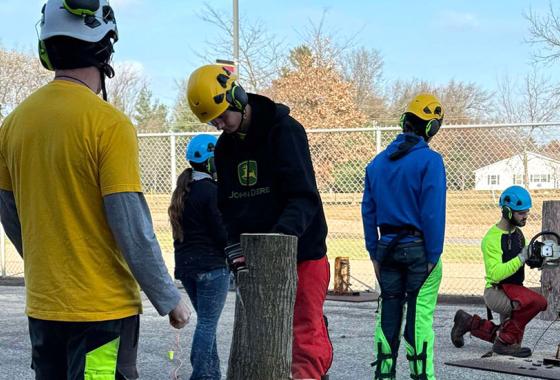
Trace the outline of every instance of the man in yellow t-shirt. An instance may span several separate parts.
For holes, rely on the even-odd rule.
[[[106,0],[84,9],[84,2],[49,0],[43,8],[40,42],[40,56],[44,67],[56,71],[54,80],[28,97],[6,118],[0,130],[0,216],[6,232],[24,260],[27,303],[26,307],[32,348],[32,365],[38,379],[97,378],[137,378],[136,356],[139,316],[142,310],[138,283],[161,315],[169,315],[170,323],[178,329],[188,322],[189,313],[165,267],[152,225],[149,210],[141,191],[136,133],[127,117],[96,95],[102,90],[106,100],[104,78],[113,74],[109,61],[118,35],[113,11]]]

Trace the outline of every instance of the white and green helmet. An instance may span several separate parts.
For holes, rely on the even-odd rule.
[[[113,53],[113,45],[118,39],[118,32],[114,12],[107,0],[47,0],[42,10],[42,18],[40,24],[39,47],[39,57],[42,64],[47,70],[66,69],[72,69],[93,66],[97,67],[101,74],[101,89],[103,93],[103,98],[107,101],[107,94],[104,77],[113,78],[114,71],[109,62]]]
[[[57,36],[65,36],[88,42],[96,42],[100,41],[110,33],[115,42],[118,38],[118,33],[116,21],[113,10],[109,4],[108,0],[48,0],[43,7],[39,38],[42,42],[49,38]]]

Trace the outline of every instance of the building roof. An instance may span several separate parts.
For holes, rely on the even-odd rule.
[[[493,166],[498,166],[504,164],[508,164],[508,160],[509,161],[516,159],[522,160],[523,152],[518,154],[510,157],[493,163],[474,170],[475,173],[481,171],[486,170]],[[532,152],[527,152],[527,160],[535,159],[539,160],[546,161],[555,165],[560,166],[560,161],[538,153]]]

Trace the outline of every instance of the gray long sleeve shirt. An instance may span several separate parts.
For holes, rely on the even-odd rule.
[[[105,212],[109,226],[124,257],[136,280],[160,315],[165,315],[175,308],[181,297],[168,272],[163,260],[160,247],[154,232],[149,209],[143,194],[134,192],[113,193],[104,198]],[[1,221],[8,236],[23,258],[21,227],[17,212],[13,192],[0,190],[0,213]]]
[[[23,259],[21,226],[18,215],[13,192],[4,190],[0,190],[0,220],[7,235],[10,240],[14,245],[17,251]]]

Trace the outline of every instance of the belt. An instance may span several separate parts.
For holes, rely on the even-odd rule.
[[[400,241],[406,237],[409,236],[423,237],[423,233],[417,229],[413,226],[406,225],[404,226],[381,225],[379,226],[381,235],[397,234],[389,243],[386,249],[387,252],[390,253],[394,250]]]
[[[423,233],[419,230],[413,226],[409,225],[402,226],[384,225],[379,225],[381,235],[388,235],[392,234],[408,236],[423,237]]]

